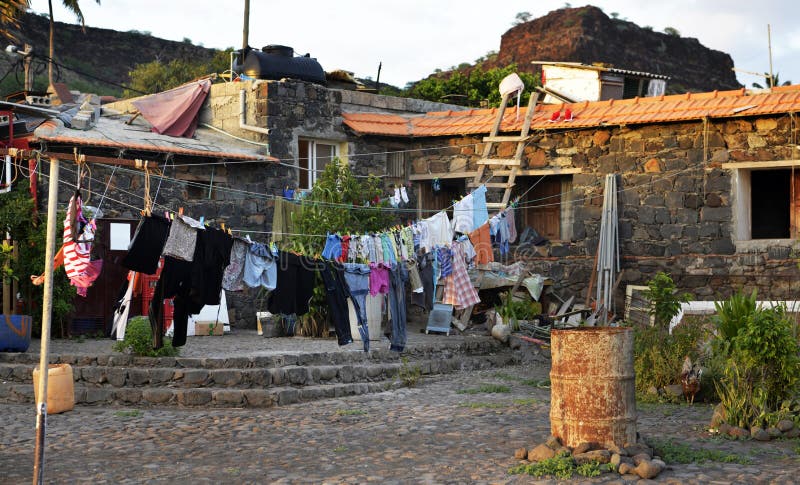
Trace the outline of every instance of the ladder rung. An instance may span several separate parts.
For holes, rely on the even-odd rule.
[[[476,163],[479,165],[497,165],[501,166],[505,165],[512,166],[518,166],[521,164],[520,160],[514,159],[481,159]]]
[[[501,202],[489,202],[486,204],[488,209],[502,209],[506,207],[506,205]]]
[[[466,184],[471,187],[476,187],[482,185],[486,186],[486,188],[511,188],[516,184],[509,184],[505,182],[487,183],[482,182],[476,183],[473,181],[471,181]]]
[[[488,136],[483,138],[483,142],[494,142],[498,143],[507,142],[523,142],[529,140],[532,136],[497,136],[491,137],[493,136]]]

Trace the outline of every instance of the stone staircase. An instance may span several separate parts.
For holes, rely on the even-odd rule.
[[[516,363],[517,358],[508,349],[492,340],[483,340],[444,347],[411,349],[401,355],[385,350],[370,352],[290,353],[266,356],[221,358],[151,358],[119,354],[91,356],[79,355],[53,355],[49,362],[70,364],[73,370],[76,405],[117,405],[135,407],[161,406],[224,407],[262,408],[328,398],[379,392],[403,386],[399,373],[403,367],[410,370],[418,368],[421,376],[438,376],[459,371],[500,367]],[[38,365],[39,355],[25,353],[0,353],[0,403],[34,403],[32,372]]]

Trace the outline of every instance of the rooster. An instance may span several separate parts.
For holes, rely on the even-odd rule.
[[[702,369],[698,363],[693,363],[688,355],[685,358],[682,368],[681,375],[681,383],[683,391],[683,395],[690,404],[693,404],[695,396],[700,390],[700,384],[702,372]]]

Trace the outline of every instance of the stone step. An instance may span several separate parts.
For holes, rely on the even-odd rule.
[[[302,366],[291,366],[267,368],[229,369],[132,367],[128,368],[99,366],[72,366],[73,377],[75,384],[101,387],[130,387],[135,388],[153,386],[184,388],[205,387],[220,388],[260,388],[285,384],[302,385],[336,382],[343,383],[367,381],[385,378],[396,375],[402,363],[368,363],[357,365]],[[0,381],[32,384],[32,372],[36,366],[29,364],[0,364]],[[428,367],[432,365],[428,359],[419,363]]]
[[[386,390],[404,385],[399,372],[404,364],[409,370],[419,369],[419,376],[443,375],[463,370],[495,368],[516,364],[516,358],[508,351],[499,354],[434,360],[427,360],[397,364],[363,366],[357,369],[353,366],[330,366],[326,370],[319,367],[296,367],[297,371],[287,372],[287,368],[270,369],[284,371],[282,379],[274,379],[269,371],[260,375],[271,378],[259,386],[243,387],[240,382],[230,387],[210,387],[206,381],[196,384],[185,382],[186,386],[174,386],[152,383],[118,387],[89,382],[82,380],[75,382],[76,403],[81,405],[162,406],[265,407]],[[0,378],[0,403],[34,403],[33,385],[28,381],[14,381],[7,378]],[[208,373],[207,370],[171,370],[175,372],[195,372]],[[24,371],[18,366],[14,368],[18,376]],[[225,372],[231,374],[231,370],[219,370]],[[135,369],[149,371],[154,369]]]
[[[378,382],[323,384],[299,388],[286,386],[264,389],[228,389],[156,387],[152,388],[93,388],[80,386],[75,388],[76,405],[117,405],[129,407],[171,406],[194,407],[237,407],[262,408],[339,397],[386,391],[403,385],[399,380],[383,380]],[[7,384],[0,384],[0,402],[34,403],[34,393],[32,384]]]
[[[401,354],[387,350],[379,350],[366,353],[355,350],[348,352],[286,353],[264,356],[222,358],[154,357],[142,357],[118,353],[107,355],[73,355],[69,354],[51,355],[48,362],[55,364],[62,363],[79,366],[139,367],[170,368],[200,368],[215,369],[234,368],[238,369],[255,368],[267,368],[302,365],[327,365],[386,362],[399,362],[403,357],[412,360],[430,358],[448,358],[456,354],[479,355],[499,351],[504,347],[492,338],[475,337],[456,343],[444,343],[427,347],[420,347],[409,349]],[[39,365],[39,355],[34,353],[0,353],[0,363]]]

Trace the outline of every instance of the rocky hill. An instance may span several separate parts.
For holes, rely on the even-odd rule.
[[[82,75],[66,69],[61,70],[62,80],[67,82],[71,88],[103,94],[120,95],[123,89],[101,81],[97,78],[125,85],[129,80],[129,72],[138,64],[146,63],[157,59],[166,62],[178,58],[208,61],[216,50],[194,45],[190,41],[180,42],[161,39],[144,32],[131,31],[125,32],[89,27],[83,32],[79,24],[56,22],[56,43],[55,60],[63,65],[90,75]],[[26,42],[34,46],[36,54],[47,55],[49,43],[49,22],[47,16],[28,13],[21,19],[20,44]],[[47,86],[47,73],[40,63],[35,80],[35,87],[42,88]],[[9,91],[13,87],[4,83],[3,92]],[[9,76],[9,81],[15,81],[13,76]]]
[[[628,21],[609,17],[599,8],[591,6],[576,8],[568,8],[552,11],[545,16],[515,26],[502,35],[500,49],[497,56],[485,62],[485,67],[501,67],[515,62],[521,70],[536,72],[536,67],[529,63],[534,60],[583,62],[588,64],[603,63],[617,68],[643,71],[671,76],[667,92],[706,91],[741,88],[732,70],[733,62],[729,54],[704,47],[696,38],[688,38],[653,31]]]

